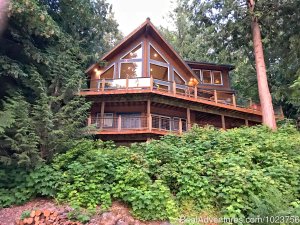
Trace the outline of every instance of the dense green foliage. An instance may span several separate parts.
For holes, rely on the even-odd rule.
[[[83,98],[76,96],[82,82],[85,77],[83,72],[91,61],[109,49],[119,36],[116,23],[112,17],[110,5],[102,0],[91,1],[81,0],[11,0],[8,13],[9,18],[7,26],[0,38],[0,96],[1,100],[0,105],[0,163],[7,165],[16,165],[30,168],[44,160],[49,161],[55,153],[64,151],[72,145],[76,139],[82,138],[87,115],[90,105]]]
[[[240,128],[224,131],[207,128],[194,127],[191,131],[179,138],[171,135],[166,136],[159,140],[141,144],[135,144],[130,147],[117,147],[112,143],[108,142],[85,140],[79,141],[76,146],[65,153],[56,156],[51,166],[44,166],[27,173],[14,170],[2,171],[0,193],[0,199],[1,205],[6,206],[13,203],[20,203],[34,196],[53,196],[60,201],[67,202],[77,207],[93,208],[100,204],[104,209],[108,208],[113,200],[120,200],[128,204],[132,209],[134,215],[143,219],[171,219],[183,215],[204,211],[215,211],[226,217],[235,218],[244,218],[251,215],[299,215],[300,203],[299,199],[300,177],[300,133],[293,128],[286,126],[273,133],[265,127]]]
[[[189,0],[177,0],[177,5],[171,13],[171,20],[174,24],[175,30],[171,31],[166,29],[161,28],[165,36],[173,45],[178,52],[186,59],[190,60],[232,64],[237,67],[231,74],[233,88],[238,91],[238,96],[251,97],[256,101],[258,100],[257,82],[254,61],[253,47],[251,31],[251,16],[247,8],[247,0],[213,0],[209,1]],[[300,2],[296,0],[284,1],[286,0],[256,0],[255,13],[261,26],[262,37],[269,84],[274,104],[282,105],[286,116],[290,118],[297,118],[300,114],[300,81],[300,32],[299,22],[300,16]]]

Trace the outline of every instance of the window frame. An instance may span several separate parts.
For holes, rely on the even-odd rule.
[[[118,73],[115,77],[114,79],[124,79],[126,78],[121,78],[121,64],[124,63],[129,63],[140,62],[142,63],[142,67],[141,76],[136,78],[137,79],[143,77],[143,73],[145,68],[144,67],[144,62],[143,64],[144,56],[144,43],[143,41],[136,45],[120,57],[118,61]],[[121,59],[124,57],[128,54],[134,49],[139,46],[140,45],[141,45],[142,51],[142,58],[128,59]]]
[[[224,85],[223,80],[223,75],[222,71],[218,70],[214,70],[200,69],[191,69],[194,70],[199,70],[200,72],[200,78],[201,84],[205,85],[209,85],[222,86]],[[204,71],[209,71],[210,73],[211,82],[209,83],[204,83],[203,74]],[[220,77],[221,81],[220,84],[215,84],[214,81],[214,73],[212,72],[216,72],[220,73]]]
[[[189,83],[185,80],[187,79],[184,79],[180,73],[174,68],[173,69],[173,79],[175,82],[175,74],[176,72],[178,76],[184,81],[184,85],[187,85]],[[181,85],[180,83],[179,85]]]
[[[202,78],[202,69],[192,69],[193,71],[197,71],[196,70],[200,72],[199,77],[200,83],[203,83]],[[196,73],[195,75],[197,76]]]
[[[103,113],[104,117],[102,119],[103,125],[102,123],[102,128],[112,128],[114,125],[114,113],[107,113]],[[107,118],[107,119],[111,119],[111,126],[105,126],[104,123],[104,118],[109,114],[110,114],[111,118]],[[96,128],[98,125],[98,120],[100,117],[100,121],[101,119],[101,114],[100,112],[97,113],[96,124]],[[99,126],[101,125],[101,120],[100,122]]]

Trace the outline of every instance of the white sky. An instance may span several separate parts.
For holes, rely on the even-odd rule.
[[[124,35],[126,36],[146,20],[147,17],[150,17],[152,23],[157,27],[162,26],[166,28],[171,27],[170,22],[168,18],[168,12],[172,10],[173,5],[172,0],[107,0],[108,3],[112,4],[115,17],[119,25],[119,28]]]

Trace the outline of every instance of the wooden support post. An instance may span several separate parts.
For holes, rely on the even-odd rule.
[[[215,103],[218,103],[218,99],[217,92],[218,91],[214,90],[214,97]]]
[[[129,82],[128,76],[126,76],[126,90],[128,90]]]
[[[252,108],[254,111],[253,105],[252,107],[253,103],[251,98],[249,98],[249,108]]]
[[[154,90],[153,89],[153,77],[151,75],[150,80],[150,91]]]
[[[151,114],[147,117],[148,119],[148,128],[151,133],[152,129],[152,115]]]
[[[191,123],[190,112],[190,108],[187,108],[187,129],[189,130],[191,127]]]
[[[87,123],[88,126],[90,126],[92,121],[91,114],[89,112]]]
[[[232,102],[234,107],[236,107],[236,99],[235,94],[232,94]]]
[[[182,121],[180,117],[179,120],[179,134],[182,134]]]
[[[102,92],[104,92],[105,86],[105,79],[102,79]]]
[[[223,115],[221,115],[222,125],[222,129],[224,129],[225,131],[226,127],[225,120],[225,116]]]
[[[173,85],[172,89],[173,91],[173,95],[176,95],[176,83],[177,82],[173,81]]]
[[[121,119],[121,115],[119,115],[118,118],[118,131],[121,131],[121,127],[122,123]]]
[[[104,120],[105,106],[105,102],[103,102],[105,101],[101,102],[100,117],[100,129],[102,129]]]
[[[248,119],[245,119],[245,126],[249,127],[247,126],[249,126],[249,122]]]
[[[147,101],[147,114],[148,124],[148,128],[151,132],[152,128],[152,124],[151,111],[151,101],[149,98]]]
[[[197,86],[195,86],[194,89],[194,97],[196,100],[198,96],[197,91]]]

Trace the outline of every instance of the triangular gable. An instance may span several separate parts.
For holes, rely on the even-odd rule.
[[[186,73],[191,75],[197,79],[199,78],[197,77],[189,66],[173,48],[163,37],[151,22],[149,18],[148,17],[144,23],[143,23],[132,32],[117,45],[111,50],[104,55],[100,60],[101,61],[108,61],[118,54],[119,53],[127,46],[135,40],[142,35],[146,33],[146,35],[151,35],[157,42],[161,44],[165,51],[166,50],[170,55],[170,56],[177,59],[178,64]]]

